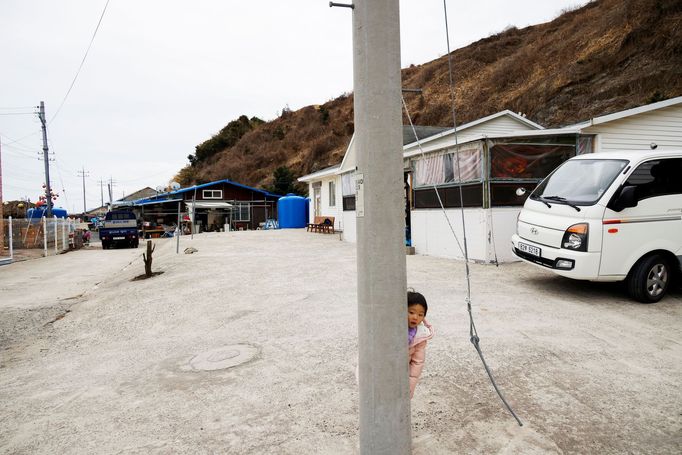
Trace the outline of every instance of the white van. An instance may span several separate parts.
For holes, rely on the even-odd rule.
[[[512,238],[513,253],[522,260],[551,270],[560,275],[576,279],[596,281],[626,281],[629,294],[639,302],[652,303],[661,299],[669,287],[672,279],[679,277],[682,270],[682,152],[651,150],[586,154],[572,158],[558,167],[531,193],[519,215],[516,233]]]

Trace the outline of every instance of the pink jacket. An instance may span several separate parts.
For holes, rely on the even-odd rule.
[[[413,342],[410,344],[408,353],[409,357],[409,371],[410,397],[413,397],[415,388],[419,380],[423,367],[425,359],[425,350],[427,343],[433,336],[434,332],[432,326],[425,320],[418,327]]]

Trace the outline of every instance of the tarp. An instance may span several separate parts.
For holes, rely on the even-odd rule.
[[[220,201],[209,201],[201,200],[203,201],[198,201],[191,203],[187,200],[187,205],[191,207],[193,205],[197,208],[213,209],[218,208],[229,208],[233,206],[232,204],[226,202]]]

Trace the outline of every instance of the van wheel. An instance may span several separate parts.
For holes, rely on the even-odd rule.
[[[671,270],[667,260],[661,255],[656,254],[645,258],[636,263],[628,276],[627,281],[628,292],[631,297],[640,302],[645,303],[655,303],[662,299],[666,292],[670,281],[670,274]]]

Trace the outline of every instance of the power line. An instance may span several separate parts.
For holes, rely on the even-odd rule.
[[[89,51],[93,43],[102,21],[108,5],[110,0],[107,0],[89,44],[77,71],[61,103],[55,113],[50,120],[49,123],[53,122],[59,113],[66,101],[77,79],[84,64]]]

